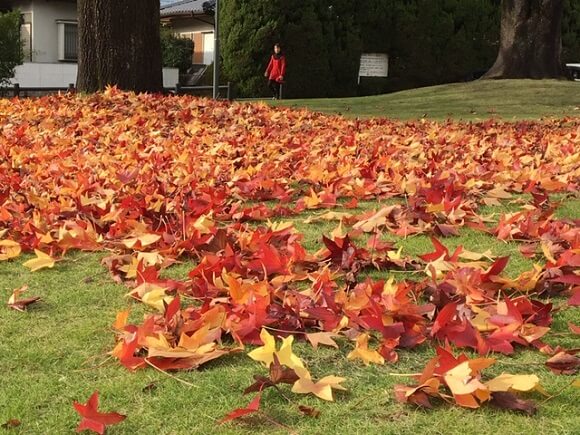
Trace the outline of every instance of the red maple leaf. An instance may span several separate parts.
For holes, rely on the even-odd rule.
[[[573,306],[580,306],[580,286],[574,289],[572,295],[568,301],[568,305]]]
[[[244,408],[240,408],[236,409],[228,414],[221,420],[218,422],[221,424],[227,421],[233,420],[241,417],[258,411],[260,404],[261,394],[259,394]]]
[[[75,401],[73,405],[76,411],[80,414],[82,418],[76,430],[78,432],[85,430],[90,430],[100,434],[104,434],[106,426],[116,424],[121,422],[127,417],[116,412],[104,413],[98,412],[99,399],[99,395],[98,391],[95,391],[88,400],[86,404],[81,404]]]

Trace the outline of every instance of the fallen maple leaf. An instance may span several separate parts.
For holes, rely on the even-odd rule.
[[[573,293],[571,297],[569,299],[567,303],[571,306],[580,306],[580,286],[573,288]]]
[[[313,394],[322,399],[328,401],[333,401],[332,389],[347,391],[345,388],[339,384],[343,382],[347,379],[331,375],[324,377],[317,382],[313,382],[308,371],[296,371],[301,378],[294,383],[291,391],[298,394]]]
[[[240,408],[236,409],[228,414],[222,419],[217,423],[222,424],[228,421],[232,420],[237,419],[246,415],[259,411],[261,396],[261,394],[257,394],[253,400],[244,408]]]
[[[347,359],[352,360],[361,359],[365,365],[369,365],[371,362],[380,365],[384,364],[384,358],[376,350],[368,349],[368,342],[370,337],[368,333],[363,333],[358,336],[356,340],[356,348],[347,355]]]
[[[55,260],[50,255],[46,254],[39,250],[35,249],[35,253],[37,258],[29,260],[23,263],[24,266],[29,268],[33,272],[45,268],[53,268],[55,264]]]
[[[513,375],[504,373],[485,383],[491,392],[515,392],[513,391],[527,392],[535,390],[545,393],[540,384],[539,378],[535,375]]]
[[[251,392],[260,392],[269,387],[273,387],[281,383],[288,384],[294,384],[299,378],[295,371],[280,364],[278,357],[274,354],[274,360],[270,366],[269,372],[269,377],[261,376],[260,375],[254,376],[256,382],[244,390],[244,394],[247,394]]]
[[[76,430],[78,432],[85,430],[89,430],[103,435],[107,426],[120,423],[126,418],[126,416],[115,412],[105,413],[98,412],[99,400],[99,395],[98,391],[95,391],[88,400],[86,404],[81,404],[75,401],[72,405],[82,418]]]
[[[320,332],[318,333],[310,333],[306,334],[306,337],[316,351],[320,344],[336,348],[338,348],[337,343],[332,339],[339,336],[331,332]]]
[[[563,351],[559,352],[546,361],[545,365],[551,369],[555,374],[562,374],[569,375],[577,373],[580,368],[580,359],[575,355]]]
[[[145,247],[153,244],[160,240],[161,236],[157,234],[144,234],[137,237],[130,238],[126,239],[122,242],[127,248],[132,249],[138,246]]]
[[[411,403],[424,408],[433,408],[429,398],[432,397],[441,397],[439,390],[441,383],[437,378],[430,378],[420,385],[416,387],[412,387],[404,385],[398,384],[394,387],[396,401],[403,403]]]
[[[29,305],[36,302],[40,300],[41,298],[37,296],[21,299],[20,295],[28,289],[27,284],[22,287],[14,290],[11,296],[8,301],[8,306],[13,309],[21,312],[25,311],[28,306]]]
[[[275,356],[277,357],[280,363],[292,369],[304,368],[303,361],[292,352],[292,345],[294,338],[292,335],[282,339],[282,344],[279,351],[276,350],[275,338],[268,333],[266,329],[261,330],[260,337],[264,345],[248,353],[248,356],[256,361],[263,362],[266,366],[270,366],[274,361]]]
[[[9,240],[0,240],[0,261],[5,261],[16,257],[20,255],[21,251],[21,246],[19,243]]]
[[[261,362],[268,367],[274,360],[274,356],[276,349],[275,339],[266,329],[262,329],[260,335],[260,339],[262,340],[263,346],[259,347],[248,353],[248,356],[256,361]]]
[[[491,404],[497,407],[525,413],[529,415],[533,415],[537,412],[537,408],[534,402],[530,400],[525,400],[518,398],[515,394],[508,392],[494,392],[491,396]]]
[[[113,328],[119,331],[123,330],[127,323],[130,312],[130,309],[129,309],[118,312],[116,315],[116,319],[112,326],[113,326]]]

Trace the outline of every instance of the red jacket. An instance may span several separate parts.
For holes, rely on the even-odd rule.
[[[275,55],[272,55],[270,61],[266,70],[266,74],[268,75],[268,79],[279,82],[283,82],[286,70],[286,60],[284,55],[280,55],[277,59]]]

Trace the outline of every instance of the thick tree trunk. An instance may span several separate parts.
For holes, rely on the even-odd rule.
[[[561,61],[561,31],[564,0],[502,0],[501,32],[499,53],[495,63],[483,78],[497,79],[502,78],[558,78],[564,76]]]
[[[104,89],[108,85],[115,85],[121,89],[139,92],[158,92],[162,90],[162,76],[160,30],[160,0],[78,0],[79,46],[77,89],[82,92],[93,92]]]

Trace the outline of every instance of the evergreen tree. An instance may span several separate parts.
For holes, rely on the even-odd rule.
[[[580,0],[565,0],[564,5],[564,10],[562,28],[562,59],[563,63],[580,63]]]
[[[269,60],[274,42],[280,42],[288,63],[284,96],[289,97],[321,97],[353,94],[356,90],[356,83],[361,46],[358,29],[354,22],[354,5],[348,0],[255,0],[251,2],[239,0],[227,0],[220,9],[220,20],[222,32],[221,46],[224,72],[229,79],[236,84],[241,94],[247,96],[265,95],[266,84],[263,74]]]
[[[281,9],[285,0],[255,0],[250,2],[243,0],[228,0],[220,3],[220,18],[221,33],[220,47],[222,59],[222,67],[225,76],[236,85],[238,92],[243,96],[254,96],[263,95],[265,88],[265,81],[263,76],[273,45],[280,39],[283,20]]]
[[[285,96],[293,98],[304,97],[327,97],[331,92],[333,83],[328,42],[330,27],[329,22],[324,22],[329,16],[321,17],[320,2],[313,0],[304,1],[290,0],[285,2],[285,19],[281,40],[285,49],[288,63],[287,72],[287,84],[285,88]]]

